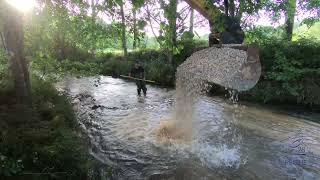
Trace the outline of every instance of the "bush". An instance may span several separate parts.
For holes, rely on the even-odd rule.
[[[271,26],[259,26],[251,29],[246,30],[246,36],[244,41],[247,43],[251,43],[256,42],[260,44],[266,44],[271,43],[275,41],[280,41],[284,40],[285,33],[282,28],[275,28]]]
[[[88,172],[89,164],[89,157],[87,153],[85,141],[78,136],[76,122],[72,107],[65,96],[59,95],[55,89],[50,83],[42,81],[33,77],[32,86],[31,104],[18,104],[8,101],[4,102],[0,102],[0,170],[0,177],[15,176],[19,176],[23,179],[30,179],[36,177],[36,175],[28,175],[25,173],[49,173],[38,178],[39,179],[79,179]],[[65,174],[51,174],[56,172],[65,172]]]
[[[156,81],[158,85],[162,85],[173,86],[175,78],[174,77],[175,69],[172,65],[167,63],[165,56],[161,52],[153,50],[147,50],[134,52],[128,54],[127,60],[120,60],[116,57],[115,59],[106,61],[103,66],[102,73],[104,75],[116,76],[123,75],[128,75],[133,67],[134,61],[140,61],[145,69],[145,74],[147,79]]]
[[[125,58],[121,55],[114,53],[99,54],[94,60],[78,61],[70,60],[66,59],[62,60],[58,60],[46,54],[38,54],[31,62],[31,71],[44,79],[56,80],[60,77],[69,74],[80,76],[83,75],[87,76],[100,74],[113,76],[116,77],[120,75],[128,75],[132,67],[134,61],[141,61],[145,68],[147,79],[154,80],[160,85],[173,86],[175,79],[175,69],[200,46],[205,46],[207,42],[201,41],[195,41],[187,37],[182,39],[178,42],[178,46],[182,48],[178,54],[174,55],[173,60],[173,64],[169,64],[165,52],[159,50],[145,49],[142,50],[129,52],[127,57]]]
[[[320,43],[311,41],[311,40],[300,39],[300,40],[292,42],[282,41],[276,41],[264,43],[261,43],[261,52],[260,57],[262,65],[262,76],[257,86],[247,93],[246,94],[252,99],[265,102],[273,101],[282,102],[288,102],[309,105],[320,105],[320,60]]]
[[[146,77],[151,80],[156,81],[159,85],[173,86],[175,81],[175,71],[174,67],[170,64],[169,64],[162,60],[156,60],[146,63],[145,67],[146,71]]]
[[[102,70],[101,66],[101,62],[97,61],[87,61],[83,62],[73,61],[68,60],[68,59],[60,61],[50,57],[51,56],[44,55],[34,58],[33,60],[30,67],[31,71],[41,77],[46,79],[55,80],[60,79],[58,78],[67,74],[76,75],[83,75],[88,76],[93,75],[100,74]]]
[[[93,61],[77,62],[79,61],[62,60],[60,64],[61,70],[62,68],[64,72],[68,72],[69,74],[82,75],[95,75],[100,73],[101,72],[100,65],[98,62]]]
[[[105,62],[102,68],[102,74],[105,75],[115,76],[124,75],[128,75],[131,69],[133,62],[120,60],[114,59],[116,60],[112,60]]]

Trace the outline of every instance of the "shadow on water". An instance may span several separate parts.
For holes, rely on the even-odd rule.
[[[67,93],[71,98],[78,115],[79,123],[89,136],[91,145],[90,150],[93,156],[108,167],[112,167],[112,179],[146,179],[155,180],[166,179],[171,180],[226,179],[320,179],[320,125],[306,120],[304,118],[275,112],[256,106],[231,104],[217,98],[201,97],[196,104],[192,138],[188,140],[181,140],[169,139],[165,141],[158,141],[156,131],[163,121],[170,120],[174,104],[174,91],[170,89],[152,87],[148,87],[148,95],[144,98],[137,97],[134,83],[108,77],[91,77],[78,79],[70,77],[57,84],[57,88]]]

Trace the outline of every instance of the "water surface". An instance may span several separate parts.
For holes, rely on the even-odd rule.
[[[266,109],[259,106],[247,105],[235,105],[218,98],[201,97],[195,106],[195,110],[193,138],[187,141],[183,140],[175,140],[159,141],[155,132],[161,122],[170,120],[174,105],[174,90],[156,87],[148,86],[148,97],[137,97],[135,83],[108,77],[99,77],[75,78],[69,77],[56,85],[59,89],[68,93],[72,100],[79,118],[79,122],[90,138],[90,151],[97,159],[114,168],[113,179],[125,179],[129,180],[152,179],[192,180],[231,179],[266,179],[320,179],[320,125],[289,113],[283,114]],[[314,114],[312,117],[304,116],[315,119],[320,116]]]

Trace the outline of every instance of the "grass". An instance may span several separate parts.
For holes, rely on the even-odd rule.
[[[88,171],[90,167],[90,158],[87,152],[87,148],[86,141],[80,137],[74,113],[71,105],[65,96],[59,94],[49,82],[45,82],[33,77],[32,86],[32,93],[29,104],[18,104],[14,101],[13,94],[8,90],[0,92],[0,179],[11,177],[26,179],[82,179],[87,176]]]

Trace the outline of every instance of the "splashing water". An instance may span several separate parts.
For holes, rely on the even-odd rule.
[[[157,130],[157,136],[161,138],[174,139],[182,139],[194,142],[192,150],[198,156],[202,163],[206,164],[209,166],[218,166],[237,167],[246,160],[241,161],[240,152],[240,146],[242,138],[236,126],[236,115],[241,111],[236,111],[233,117],[227,122],[227,126],[223,129],[219,136],[220,140],[220,144],[208,144],[204,142],[199,143],[196,134],[194,126],[195,113],[194,112],[196,108],[195,106],[197,99],[207,93],[210,87],[210,83],[214,83],[218,84],[225,83],[231,83],[233,87],[235,83],[232,81],[232,77],[236,74],[241,66],[241,64],[245,62],[247,58],[245,51],[229,48],[209,48],[195,53],[190,57],[181,65],[177,69],[176,83],[175,106],[171,121],[167,121],[161,125]],[[236,90],[229,90],[230,100],[235,104],[238,100],[238,94]]]

